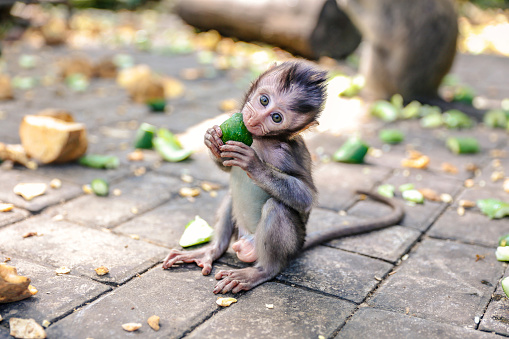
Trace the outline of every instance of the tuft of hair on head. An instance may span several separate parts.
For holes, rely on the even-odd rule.
[[[289,61],[276,66],[273,70],[279,72],[281,81],[278,88],[280,92],[290,95],[293,100],[290,109],[295,112],[305,114],[312,114],[315,121],[324,108],[326,97],[327,72],[319,69],[309,62],[299,61]]]

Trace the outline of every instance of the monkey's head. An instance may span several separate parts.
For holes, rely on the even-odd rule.
[[[242,107],[244,123],[254,137],[269,137],[273,136],[290,137],[314,124],[322,111],[326,97],[326,88],[327,72],[318,69],[310,63],[299,61],[291,61],[274,66],[261,75],[258,79],[254,81],[246,95]]]

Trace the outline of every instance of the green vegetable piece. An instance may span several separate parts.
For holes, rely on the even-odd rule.
[[[508,234],[501,236],[499,239],[498,247],[499,246],[504,247],[509,245],[509,234]]]
[[[90,83],[87,77],[84,75],[80,73],[74,73],[66,77],[66,82],[68,86],[68,87],[77,92],[81,92],[85,91],[88,87]]]
[[[423,116],[420,121],[420,125],[424,128],[436,128],[442,126],[443,124],[442,114],[440,112],[432,111],[434,112],[429,112],[428,114]]]
[[[402,192],[410,190],[414,190],[414,188],[415,188],[413,183],[405,183],[407,184],[400,185],[398,189],[399,189],[400,192]]]
[[[379,132],[379,138],[380,138],[382,142],[389,144],[396,144],[400,143],[404,140],[404,136],[403,132],[397,129],[384,129]]]
[[[100,169],[116,169],[119,165],[119,161],[118,157],[109,155],[89,154],[91,155],[86,155],[80,158],[79,161],[80,164],[89,167]]]
[[[458,110],[455,109],[444,112],[442,116],[443,121],[446,126],[447,127],[452,129],[457,128],[469,128],[473,127],[474,123],[472,119],[468,115]]]
[[[389,198],[393,198],[394,196],[395,188],[393,185],[387,184],[383,184],[385,185],[380,185],[377,189],[378,194]]]
[[[234,113],[230,118],[223,122],[220,126],[223,134],[221,138],[224,143],[230,140],[242,142],[248,146],[251,146],[253,139],[251,134],[244,125],[243,120],[242,113]]]
[[[151,111],[156,112],[164,112],[166,107],[166,103],[165,98],[159,98],[157,99],[153,99],[146,102],[146,104],[150,107]]]
[[[36,56],[28,54],[22,54],[18,59],[18,63],[20,67],[27,69],[30,69],[35,67],[37,62],[37,60]]]
[[[196,215],[195,219],[188,223],[183,233],[179,242],[180,246],[184,247],[188,247],[208,242],[212,239],[213,233],[213,228],[203,219]]]
[[[487,127],[494,128],[506,128],[508,124],[509,120],[506,112],[502,110],[491,110],[487,112],[486,112],[483,118],[483,122]]]
[[[424,197],[422,193],[417,190],[411,189],[410,190],[406,190],[402,192],[402,195],[403,199],[416,203],[418,203],[422,204],[424,201]]]
[[[509,299],[509,277],[504,277],[506,278],[502,279],[501,284],[502,287],[504,292]]]
[[[403,108],[403,104],[404,102],[403,97],[399,94],[394,94],[391,98],[390,102],[398,111],[402,109]]]
[[[498,246],[496,252],[495,251],[496,259],[499,261],[509,261],[509,248],[508,246],[502,247]]]
[[[509,215],[509,203],[500,200],[494,199],[481,199],[477,201],[477,205],[481,212],[486,215],[491,219],[499,219]]]
[[[136,133],[134,144],[135,149],[136,148],[143,149],[152,149],[153,147],[153,143],[152,141],[157,130],[158,129],[154,126],[150,124],[146,123],[142,123]]]
[[[177,150],[183,149],[183,148],[180,142],[176,136],[166,128],[161,128],[157,130],[157,137],[164,139],[170,146]]]
[[[380,100],[373,103],[370,109],[370,113],[384,121],[388,122],[392,122],[398,119],[399,113],[399,109],[389,102],[387,101]]]
[[[408,119],[417,118],[421,114],[421,110],[422,106],[420,102],[414,100],[414,101],[411,102],[400,111],[400,117],[403,119]]]
[[[455,88],[454,92],[453,101],[457,102],[461,102],[470,105],[472,105],[475,94],[474,90],[471,87],[463,85],[460,85]]]
[[[107,196],[109,193],[109,186],[107,182],[103,179],[93,179],[91,183],[91,187],[93,192],[98,196]]]
[[[354,164],[362,163],[367,152],[370,147],[360,139],[356,137],[351,137],[334,153],[333,158],[334,161],[348,163],[356,163]]]
[[[18,89],[27,90],[31,89],[35,87],[37,83],[37,81],[34,77],[28,76],[15,76],[12,80],[12,85],[13,87]]]
[[[174,144],[170,142],[166,139],[161,137],[155,137],[153,140],[153,144],[155,149],[162,157],[165,161],[172,162],[179,162],[184,160],[188,158],[192,154],[192,150],[183,149],[179,148],[176,148]]]
[[[446,141],[446,145],[453,153],[458,154],[464,154],[477,153],[481,150],[477,139],[470,137],[449,137]]]

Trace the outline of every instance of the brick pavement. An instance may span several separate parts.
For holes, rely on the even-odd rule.
[[[209,338],[239,337],[344,338],[364,337],[411,338],[449,337],[479,338],[509,335],[509,301],[501,290],[499,281],[506,274],[506,264],[496,261],[494,254],[498,236],[509,232],[508,220],[490,220],[474,208],[459,216],[456,210],[458,200],[494,197],[508,200],[508,195],[488,179],[493,165],[489,150],[507,148],[507,133],[478,127],[468,131],[422,130],[416,121],[405,121],[388,124],[403,129],[410,138],[406,142],[432,157],[429,170],[403,170],[399,164],[405,153],[404,144],[385,148],[376,137],[376,131],[385,125],[373,120],[363,134],[372,146],[385,150],[382,157],[368,155],[363,165],[316,162],[315,178],[320,192],[319,206],[312,212],[309,227],[311,231],[354,220],[375,217],[388,212],[388,208],[369,200],[359,201],[352,191],[357,188],[373,189],[381,183],[400,184],[412,182],[419,188],[431,188],[454,197],[453,203],[431,202],[405,207],[406,215],[400,224],[377,232],[335,240],[306,252],[295,260],[277,278],[250,291],[236,295],[239,302],[225,309],[217,307],[212,289],[215,279],[202,276],[199,268],[189,264],[167,271],[161,270],[161,262],[169,248],[175,247],[186,223],[198,214],[212,224],[214,212],[227,189],[228,177],[215,168],[202,146],[189,160],[179,163],[159,163],[157,155],[149,151],[143,163],[133,163],[126,160],[137,126],[143,121],[167,127],[179,134],[197,130],[200,144],[207,120],[220,116],[218,106],[222,99],[240,98],[243,89],[235,86],[228,72],[218,72],[212,79],[184,80],[187,96],[172,101],[171,114],[150,113],[144,106],[133,104],[113,80],[93,80],[91,88],[84,93],[74,93],[66,88],[36,86],[28,97],[25,91],[16,90],[16,101],[0,102],[0,141],[18,143],[17,129],[22,116],[49,107],[70,109],[78,121],[86,122],[91,142],[90,152],[119,155],[122,165],[116,170],[94,170],[74,164],[42,166],[34,172],[20,167],[0,170],[0,201],[15,203],[14,211],[0,214],[0,259],[11,258],[8,264],[16,266],[20,274],[29,276],[40,293],[24,301],[0,305],[0,338],[9,338],[8,319],[12,317],[33,318],[39,323],[46,319],[52,323],[46,330],[49,338],[122,338],[130,336],[120,326],[128,321],[144,323],[135,336],[145,338],[176,337]],[[509,69],[509,59],[488,56],[459,56],[453,71],[484,95],[495,100],[509,97],[509,87],[503,76]],[[177,76],[182,68],[200,67],[194,55],[163,56],[133,51],[136,63],[146,63],[162,74]],[[482,152],[474,156],[454,156],[443,146],[444,137],[457,134],[475,135],[481,142]],[[48,182],[57,176],[64,185],[28,202],[12,193],[13,186],[20,182]],[[306,135],[313,154],[332,154],[346,138],[316,131]],[[80,186],[102,176],[123,193],[119,196],[99,197],[83,193]],[[195,187],[205,180],[218,185],[217,197],[204,192],[192,200],[180,197],[177,190],[185,186]],[[17,74],[16,59],[22,52],[32,52],[21,46],[7,47],[3,49],[10,74]],[[66,48],[45,48],[35,53],[48,62],[69,52]],[[231,254],[227,253],[214,268],[242,266]],[[146,319],[153,314],[161,316],[161,329],[156,333],[146,325]],[[442,172],[439,167],[444,160],[456,165],[461,172],[453,175]],[[478,177],[464,169],[468,162],[475,162],[482,170]],[[110,274],[99,278],[92,269],[102,265],[110,267]],[[60,266],[71,267],[70,275],[56,276],[53,271]],[[94,59],[110,51],[84,51]],[[469,178],[475,178],[475,186],[466,189],[463,181]],[[501,158],[502,167],[509,173],[509,158]],[[22,239],[26,232],[37,232],[40,236]],[[192,182],[181,181],[181,174],[191,174]],[[146,174],[134,175],[136,168],[146,167]],[[478,78],[481,69],[487,81]]]

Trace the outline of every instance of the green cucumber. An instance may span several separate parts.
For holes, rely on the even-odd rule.
[[[221,138],[224,143],[231,140],[241,142],[247,145],[247,146],[251,146],[253,139],[251,134],[244,125],[242,113],[234,113],[230,118],[223,122],[220,126],[223,134]]]

